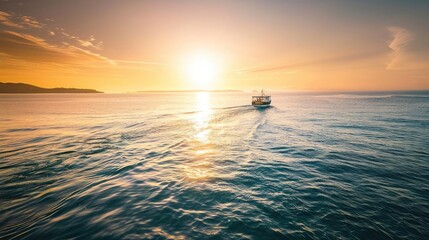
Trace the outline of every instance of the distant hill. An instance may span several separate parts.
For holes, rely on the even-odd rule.
[[[35,86],[29,84],[19,83],[1,83],[0,81],[0,93],[103,93],[92,89],[87,89],[67,88],[43,88]]]

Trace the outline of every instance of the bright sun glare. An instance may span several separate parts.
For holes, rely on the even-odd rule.
[[[219,68],[217,59],[215,55],[205,52],[199,52],[188,57],[186,63],[186,69],[187,75],[189,79],[192,83],[193,87],[197,88],[208,89],[211,87],[211,84],[215,79],[219,72]]]

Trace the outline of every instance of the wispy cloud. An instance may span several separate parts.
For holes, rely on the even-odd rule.
[[[286,73],[291,74],[296,73],[295,69],[311,66],[319,66],[329,64],[336,64],[350,62],[355,61],[372,58],[380,55],[383,51],[372,51],[370,52],[365,52],[336,56],[330,58],[326,58],[314,60],[295,63],[291,63],[275,65],[255,67],[246,68],[240,69],[235,72],[240,73],[252,73],[273,72],[277,72],[287,70]]]
[[[89,39],[86,40],[79,37],[66,32],[65,31],[64,29],[58,28],[57,29],[61,35],[67,39],[73,41],[80,46],[86,48],[96,50],[101,50],[103,43],[102,41],[97,41],[94,36],[90,36]],[[53,32],[54,34],[52,34],[50,35],[54,35],[56,34]]]
[[[0,11],[0,23],[8,27],[21,30],[38,29],[42,29],[46,31],[46,33],[52,36],[56,36],[58,31],[61,34],[56,37],[58,38],[61,36],[67,40],[68,45],[77,45],[84,48],[95,50],[100,50],[102,46],[103,42],[96,40],[94,36],[90,36],[88,39],[84,39],[66,32],[63,28],[50,29],[46,24],[41,22],[30,16],[21,16],[14,14]],[[52,20],[48,19],[47,22],[52,22]],[[73,41],[74,43],[69,42]]]
[[[103,43],[101,42],[97,42],[94,37],[91,36],[89,40],[85,40],[77,38],[76,38],[79,43],[81,46],[98,50],[102,49],[101,48]]]
[[[93,36],[85,37],[77,36],[68,32],[63,28],[54,26],[53,21],[41,22],[34,18],[29,16],[20,16],[15,14],[0,11],[0,79],[10,80],[16,78],[33,78],[34,74],[38,74],[39,79],[56,79],[59,74],[59,78],[66,78],[74,75],[98,78],[99,76],[118,78],[123,78],[129,73],[134,73],[151,69],[157,69],[166,65],[160,62],[131,60],[112,59],[104,55],[102,47],[103,42],[98,40]]]
[[[108,64],[113,66],[126,65],[150,65],[165,66],[165,63],[149,61],[135,61],[111,59],[102,55],[83,48],[78,45],[74,45],[67,42],[62,42],[58,44],[53,44],[48,42],[44,39],[33,35],[7,30],[0,32],[0,59],[3,59],[3,63],[7,57],[9,62],[17,63],[21,61],[26,62],[35,62],[47,64],[59,64],[62,66],[69,66],[86,65],[91,63],[96,64]]]
[[[81,38],[68,33],[63,28],[56,28],[56,31],[60,33],[60,37],[45,24],[38,21],[34,18],[29,16],[17,16],[13,14],[0,11],[0,23],[11,28],[11,30],[3,30],[0,34],[0,56],[3,60],[7,57],[9,62],[17,62],[21,61],[60,64],[88,64],[88,62],[94,62],[98,63],[102,62],[114,65],[118,62],[93,52],[89,49],[100,50],[102,42],[96,40],[94,36],[90,36],[88,40],[84,40]],[[41,29],[55,41],[50,42],[41,37],[35,36],[33,31],[33,35],[27,32],[31,29]]]
[[[113,62],[107,58],[103,56],[78,47],[70,45],[56,45],[49,43],[44,39],[29,34],[21,33],[14,31],[5,30],[0,33],[0,52],[16,59],[19,59],[23,61],[46,63],[81,64],[87,64],[90,62],[97,63],[101,63],[101,62],[113,64]]]
[[[34,28],[41,28],[46,24],[41,23],[33,18],[34,17],[26,16],[22,16],[21,19],[21,25],[23,25]]]
[[[14,21],[13,20],[12,14],[1,11],[0,12],[0,23],[6,26],[16,28],[24,28],[24,26]]]
[[[410,59],[410,55],[407,51],[407,48],[411,41],[415,39],[413,34],[404,28],[398,27],[392,27],[388,28],[392,38],[388,46],[393,52],[391,54],[391,58],[389,62],[385,68],[392,70],[393,69],[400,69],[405,68],[405,66]]]
[[[404,28],[396,27],[389,27],[388,29],[392,35],[392,40],[389,45],[389,48],[396,52],[402,52],[409,42],[414,39],[414,36],[409,31]]]
[[[22,29],[25,28],[41,28],[45,26],[46,25],[29,16],[17,16],[13,14],[1,11],[0,12],[0,23],[4,25],[9,27]]]
[[[129,64],[146,65],[154,65],[165,66],[168,64],[160,62],[144,61],[140,61],[124,60],[113,60],[114,62],[119,63]]]

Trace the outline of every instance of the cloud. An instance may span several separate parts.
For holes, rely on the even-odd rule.
[[[164,66],[167,65],[167,64],[159,62],[145,61],[139,61],[123,60],[113,60],[114,62],[119,63],[129,64],[146,65],[160,65]]]
[[[370,52],[365,52],[336,56],[330,58],[326,58],[309,61],[294,63],[283,64],[267,66],[256,67],[252,67],[238,70],[237,73],[254,73],[269,72],[276,71],[289,70],[287,73],[291,74],[296,72],[291,70],[304,67],[313,66],[317,66],[329,64],[335,64],[355,61],[372,58],[380,55],[383,51],[372,51]]]
[[[0,23],[1,23],[6,26],[10,27],[19,28],[24,28],[24,26],[13,21],[13,18],[11,14],[1,11],[0,12]]]
[[[416,46],[422,43],[417,42],[422,39],[417,39],[413,33],[404,28],[393,26],[388,28],[389,34],[390,32],[391,39],[388,43],[388,46],[391,51],[386,66],[386,70],[406,70],[427,71],[429,68],[429,59],[426,52],[416,50]]]
[[[93,56],[97,57],[93,52],[82,49],[83,48],[96,50],[100,50],[103,42],[96,42],[95,38],[92,35],[87,41],[71,34],[65,32],[65,30],[61,28],[57,28],[64,39],[62,41],[58,41],[60,36],[48,28],[47,25],[38,21],[34,17],[28,16],[17,16],[14,14],[0,11],[0,23],[6,26],[24,31],[34,29],[43,29],[45,33],[56,37],[50,40],[57,40],[62,46],[58,44],[48,44],[45,40],[26,33],[20,33],[16,31],[5,31],[1,34],[2,40],[1,40],[5,45],[0,47],[4,51],[15,51],[15,56],[25,57],[21,54],[27,53],[25,59],[31,59],[32,57],[29,53],[32,51],[39,53],[42,61],[50,59],[54,56],[58,57],[59,55],[68,56],[78,53],[84,53],[84,56]],[[99,54],[97,58],[103,58]],[[105,58],[106,61],[113,62]]]
[[[97,41],[94,36],[90,36],[86,39],[67,33],[65,29],[61,28],[52,28],[47,24],[41,23],[32,17],[28,16],[20,16],[0,11],[0,25],[8,26],[5,28],[0,28],[0,79],[17,79],[32,77],[38,74],[39,79],[47,79],[66,78],[72,75],[87,76],[110,76],[108,77],[117,76],[145,69],[143,66],[151,67],[162,66],[162,63],[147,61],[139,61],[113,60],[101,54],[102,41]]]
[[[65,29],[57,29],[62,31],[60,32],[62,36],[69,40],[74,41],[80,46],[83,47],[96,50],[101,50],[103,42],[99,41],[97,42],[94,36],[89,36],[91,37],[87,40],[81,39],[81,38],[68,33],[63,30]]]
[[[410,41],[414,39],[414,36],[409,31],[404,28],[396,27],[389,27],[388,29],[392,35],[392,40],[389,45],[389,48],[396,52],[403,52]]]
[[[105,63],[113,64],[113,62],[107,58],[103,56],[78,47],[71,45],[55,45],[47,42],[43,39],[29,34],[6,30],[0,33],[0,52],[8,56],[15,59],[29,62],[50,63],[72,64]]]
[[[27,27],[37,28],[41,28],[46,25],[44,24],[43,24],[37,21],[33,18],[29,16],[22,16],[21,19],[21,24],[24,25],[29,26]]]
[[[77,38],[75,38],[82,47],[92,48],[98,50],[102,49],[101,48],[102,42],[96,43],[94,43],[95,39],[92,37],[91,36],[90,40],[84,40]],[[94,40],[91,40],[92,39]]]
[[[412,60],[412,56],[408,51],[408,47],[411,41],[415,39],[413,34],[404,28],[398,27],[393,26],[388,28],[392,38],[388,46],[392,51],[390,56],[390,60],[385,69],[393,70],[394,69],[405,69],[410,67],[409,64]]]
[[[53,62],[63,63],[78,62],[79,59],[85,64],[89,61],[103,61],[115,65],[123,64],[130,65],[163,65],[163,63],[143,61],[112,60],[91,51],[101,51],[103,41],[97,41],[95,37],[91,35],[87,40],[66,32],[64,28],[55,27],[55,32],[45,24],[38,21],[33,17],[29,16],[17,16],[14,14],[0,11],[0,23],[10,27],[17,28],[13,31],[5,30],[0,33],[0,52],[9,56],[13,56],[16,60],[20,59],[24,61],[37,61],[46,63],[48,62],[55,63]],[[28,31],[32,29],[41,29],[47,35],[51,36],[49,39],[57,44],[47,42],[46,40],[31,34],[14,31],[18,29],[21,31]],[[49,19],[50,22],[54,21]]]
[[[33,18],[33,17],[28,16],[24,16],[18,17],[9,13],[1,11],[0,12],[0,22],[4,25],[9,27],[22,29],[25,28],[42,28],[46,25],[42,23],[41,23]]]
[[[113,68],[134,68],[138,69],[141,67],[136,65],[146,65],[165,66],[164,63],[148,61],[113,60],[84,48],[65,42],[57,44],[48,43],[45,39],[31,35],[14,31],[5,30],[0,33],[0,68],[9,67],[13,66],[20,69],[26,66],[34,66],[36,63],[39,69],[43,65],[53,65],[65,68],[70,67],[77,68],[100,67]]]

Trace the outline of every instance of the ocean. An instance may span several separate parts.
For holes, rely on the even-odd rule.
[[[429,92],[313,93],[272,93],[272,108],[256,109],[250,105],[252,93],[200,93],[81,94],[0,94],[0,239],[429,239]]]

